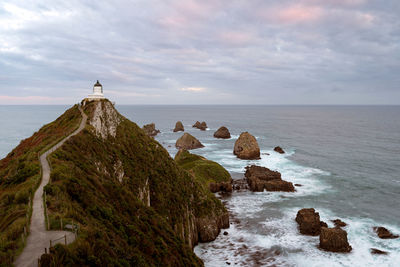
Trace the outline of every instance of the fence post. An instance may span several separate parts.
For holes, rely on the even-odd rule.
[[[60,218],[60,225],[62,231],[63,229],[63,225],[62,218]]]
[[[47,248],[45,246],[45,254],[47,254]],[[50,240],[50,242],[51,242],[51,241]]]
[[[52,246],[52,240],[50,240],[50,249]]]
[[[65,241],[65,245],[67,245],[67,241],[66,234],[64,236]]]

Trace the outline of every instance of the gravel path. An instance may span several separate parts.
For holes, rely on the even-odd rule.
[[[79,109],[82,115],[82,119],[79,128],[40,156],[40,162],[42,169],[42,179],[40,184],[34,195],[32,206],[33,209],[30,227],[30,233],[27,238],[26,245],[23,251],[19,256],[14,263],[16,267],[25,267],[38,266],[38,258],[45,252],[45,248],[49,251],[50,241],[51,240],[62,238],[52,244],[65,242],[65,235],[68,244],[75,240],[75,234],[68,231],[47,231],[45,225],[45,220],[43,202],[43,187],[48,184],[50,177],[50,167],[46,157],[63,145],[68,139],[77,134],[84,129],[87,120],[87,116],[80,107]]]

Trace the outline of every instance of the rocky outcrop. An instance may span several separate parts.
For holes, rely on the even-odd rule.
[[[274,148],[274,151],[281,154],[284,154],[286,152],[279,146],[278,146]]]
[[[214,133],[214,137],[216,138],[227,139],[231,138],[230,132],[229,131],[227,127],[223,126],[221,127]]]
[[[234,146],[234,150],[233,152],[238,158],[243,159],[260,159],[260,149],[258,144],[256,138],[249,133],[244,131],[236,141]]]
[[[233,183],[233,190],[238,191],[244,191],[249,189],[249,186],[247,181],[244,177],[244,179],[234,179],[232,183]]]
[[[193,136],[188,133],[184,133],[183,136],[178,139],[175,144],[176,148],[189,150],[194,149],[205,147],[202,145],[200,141]]]
[[[320,237],[320,248],[327,251],[336,252],[350,252],[352,249],[348,242],[347,236],[347,232],[344,230],[340,228],[329,228],[323,227],[321,228]]]
[[[209,184],[209,188],[212,193],[223,192],[228,193],[232,192],[232,182],[219,182],[221,183],[214,182],[210,182]]]
[[[155,124],[153,123],[149,124],[147,124],[143,126],[143,129],[148,136],[153,137],[157,135],[157,134],[161,132],[155,128]]]
[[[306,208],[298,211],[296,218],[296,222],[298,223],[300,232],[301,234],[308,235],[316,236],[320,234],[321,230],[321,223],[319,213],[317,212],[312,208]]]
[[[184,127],[181,121],[177,121],[175,127],[173,131],[174,132],[184,131]]]
[[[332,220],[333,224],[334,222],[335,227],[338,227],[339,228],[347,226],[347,223],[344,222],[339,219]]]
[[[290,182],[285,181],[281,179],[281,175],[279,172],[270,170],[271,169],[259,166],[254,165],[246,167],[245,176],[249,185],[250,189],[254,192],[261,192],[265,190],[270,191],[275,191],[294,192],[295,190],[293,184]]]
[[[204,131],[207,129],[207,125],[205,121],[204,123],[204,121],[200,123],[199,121],[195,121],[197,122],[191,127],[197,128]]]
[[[221,229],[225,229],[229,228],[229,214],[228,212],[224,212],[224,213],[218,216],[209,216],[197,219],[197,231],[198,229],[199,242],[209,242],[214,241],[220,232]]]
[[[389,230],[384,227],[373,227],[373,229],[377,234],[379,238],[384,239],[394,239],[399,237],[399,235],[395,235],[389,231]]]
[[[103,138],[101,139],[106,139],[111,136],[112,137],[116,137],[117,128],[121,121],[121,118],[113,106],[111,102],[107,101],[94,101],[92,108],[94,108],[93,115],[90,119],[89,122],[90,125],[93,126],[95,132],[97,136]]]

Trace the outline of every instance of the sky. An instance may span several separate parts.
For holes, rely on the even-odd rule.
[[[253,104],[278,105],[371,104],[400,105],[400,0],[314,0],[280,1],[260,0],[77,0],[37,0],[33,1],[1,0],[0,5],[0,104],[70,104],[78,102],[90,93],[97,78],[102,83],[106,97],[118,104]]]

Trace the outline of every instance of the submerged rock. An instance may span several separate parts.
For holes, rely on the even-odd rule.
[[[157,134],[161,132],[155,128],[155,124],[153,123],[149,124],[147,124],[143,126],[143,129],[148,136],[153,137],[157,135]]]
[[[395,235],[389,231],[389,230],[384,227],[373,227],[373,229],[377,234],[379,238],[384,239],[394,239],[399,237],[399,235]]]
[[[320,234],[321,230],[321,224],[320,217],[318,212],[317,211],[316,213],[314,208],[306,208],[299,210],[296,217],[296,222],[298,223],[300,232],[301,234],[308,235],[316,236]]]
[[[221,127],[214,133],[214,137],[216,138],[227,139],[231,138],[230,132],[229,131],[227,127],[223,126]]]
[[[286,152],[279,146],[278,146],[274,148],[274,151],[281,154],[284,154]]]
[[[257,192],[261,192],[265,189],[268,191],[275,191],[294,192],[295,190],[293,184],[290,182],[285,181],[281,179],[281,175],[279,172],[270,170],[271,169],[259,166],[253,165],[251,166],[247,166],[246,169],[245,176],[247,180],[249,186],[251,190]]]
[[[176,145],[175,143],[176,148],[189,150],[191,149],[195,149],[204,147],[204,145],[202,145],[200,141],[193,136],[188,133],[184,133],[176,142]]]
[[[181,121],[177,121],[174,129],[173,132],[184,131],[184,127]]]
[[[375,248],[371,248],[370,250],[371,254],[380,255],[387,255],[388,253],[388,252],[380,250]]]
[[[328,251],[335,252],[350,252],[352,249],[348,242],[347,236],[347,232],[344,230],[340,228],[329,228],[323,227],[321,228],[320,237],[320,248]]]
[[[260,159],[260,149],[257,141],[255,137],[249,133],[244,131],[236,141],[234,147],[234,152],[233,152],[238,158],[243,159]]]

